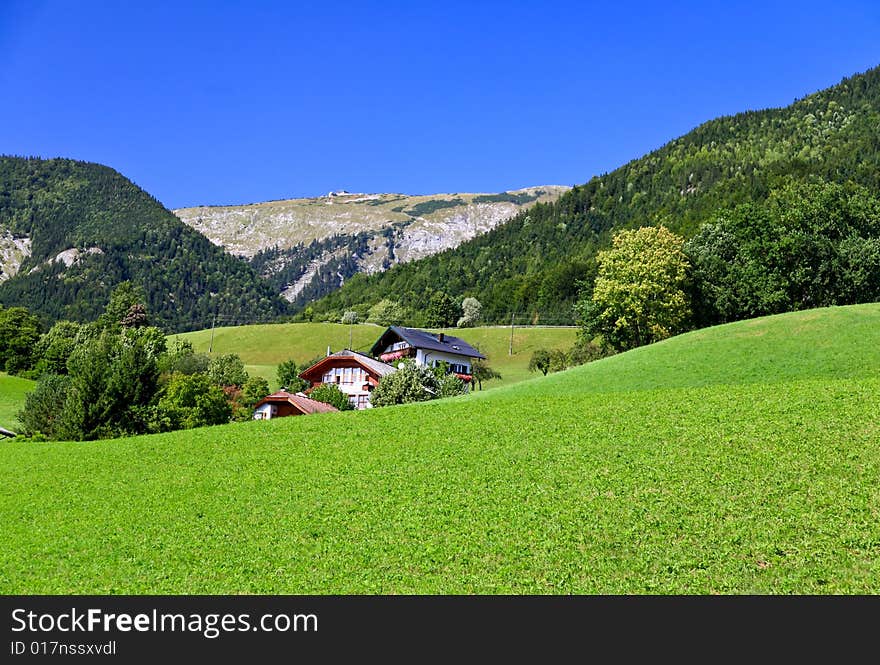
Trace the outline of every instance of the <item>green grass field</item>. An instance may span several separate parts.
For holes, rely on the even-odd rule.
[[[880,304],[781,315],[699,331],[555,375],[453,399],[400,407],[247,423],[113,441],[0,445],[0,519],[5,532],[0,551],[0,593],[880,593]]]
[[[333,352],[350,346],[349,325],[330,323],[300,323],[296,324],[276,324],[218,328],[214,331],[213,354],[236,353],[241,357],[249,374],[266,377],[273,389],[277,389],[276,368],[280,362],[293,358],[301,363],[325,353],[329,344]],[[457,329],[449,332],[479,346],[491,365],[502,374],[502,379],[484,383],[484,389],[515,383],[534,376],[527,369],[533,351],[538,348],[567,349],[574,345],[577,330],[573,328],[514,328],[513,341],[513,354],[509,356],[511,336],[510,328],[487,327],[468,329]],[[385,328],[367,324],[351,326],[351,345],[355,350],[368,351]],[[211,330],[205,330],[172,336],[188,339],[197,351],[206,352],[211,348]]]
[[[23,407],[26,393],[32,390],[35,385],[33,381],[0,373],[0,426],[13,431],[18,431],[19,425],[17,414]]]

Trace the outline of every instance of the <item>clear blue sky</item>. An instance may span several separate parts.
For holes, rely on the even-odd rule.
[[[539,2],[422,2],[330,3],[262,2],[119,2],[0,0],[0,153],[70,157],[108,164],[137,182],[169,207],[246,202],[323,194],[330,190],[416,193],[498,191],[540,184],[575,184],[612,169],[719,115],[785,104],[880,63],[880,2],[853,2]]]

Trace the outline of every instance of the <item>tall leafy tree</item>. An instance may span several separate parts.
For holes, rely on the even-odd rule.
[[[425,315],[425,325],[431,328],[445,328],[454,326],[461,315],[461,309],[454,299],[444,292],[438,291],[431,296]]]
[[[588,333],[601,336],[606,344],[617,350],[625,350],[663,339],[682,331],[688,322],[691,312],[687,288],[689,262],[682,249],[684,239],[662,226],[620,232],[614,237],[611,249],[600,252],[597,257],[598,273],[590,299],[584,298],[577,305]]]
[[[160,431],[167,431],[227,423],[232,415],[232,408],[222,388],[214,384],[208,376],[203,374],[174,374],[164,388],[158,402],[153,427]]]
[[[233,386],[240,389],[248,379],[248,374],[240,357],[236,354],[224,354],[211,359],[208,368],[208,374],[213,382],[220,387]]]
[[[293,358],[279,363],[277,370],[277,376],[280,386],[284,387],[290,392],[298,392],[304,390],[308,387],[308,382],[299,377],[299,373],[311,365],[299,366]]]

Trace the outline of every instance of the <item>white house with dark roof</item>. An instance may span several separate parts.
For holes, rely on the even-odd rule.
[[[443,362],[448,363],[451,371],[467,382],[472,381],[473,361],[486,357],[462,339],[441,332],[433,333],[423,330],[398,326],[389,326],[371,349],[371,354],[387,364],[403,358],[413,358],[417,365],[433,367]]]

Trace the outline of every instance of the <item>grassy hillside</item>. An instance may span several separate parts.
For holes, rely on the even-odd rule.
[[[880,581],[880,304],[779,315],[700,331],[555,375],[465,397],[410,406],[250,423],[114,441],[0,446],[0,518],[6,530],[0,550],[0,593],[878,593]]]
[[[559,323],[572,316],[570,307],[578,293],[578,281],[593,277],[595,252],[608,244],[611,233],[622,228],[662,223],[687,237],[725,208],[749,201],[760,201],[786,180],[854,181],[876,192],[880,189],[880,148],[876,129],[880,120],[880,67],[808,96],[785,108],[750,111],[709,121],[665,145],[606,174],[595,177],[551,203],[537,205],[490,231],[451,250],[368,277],[359,275],[347,281],[343,287],[313,305],[315,311],[340,311],[361,304],[372,304],[392,294],[406,306],[418,312],[429,301],[432,289],[440,288],[457,297],[474,295],[482,302],[487,320],[503,322],[513,313],[539,312]]]
[[[249,373],[265,377],[273,388],[277,388],[276,372],[277,364],[292,357],[300,363],[325,353],[328,345],[335,351],[349,347],[349,326],[330,323],[300,323],[260,325],[218,328],[214,331],[213,353],[217,354],[236,353],[242,358]],[[567,349],[575,343],[576,328],[514,328],[513,355],[508,355],[510,343],[510,328],[489,327],[456,330],[452,333],[479,347],[488,358],[490,365],[502,374],[502,379],[485,383],[483,389],[517,382],[535,376],[526,369],[532,353],[536,348]],[[355,350],[368,351],[385,328],[362,323],[352,327],[352,344]],[[211,330],[203,330],[179,335],[191,342],[197,351],[207,352],[210,346]]]
[[[115,285],[128,279],[145,288],[148,308],[155,319],[176,331],[203,327],[215,314],[242,322],[271,320],[286,310],[285,302],[246,263],[229,255],[183,223],[146,192],[108,166],[74,160],[0,157],[0,304],[24,306],[48,320],[64,319],[90,321],[102,312]]]
[[[16,414],[20,411],[23,406],[26,393],[32,390],[35,385],[33,381],[0,373],[0,426],[4,427],[13,431],[18,431],[19,425]]]

